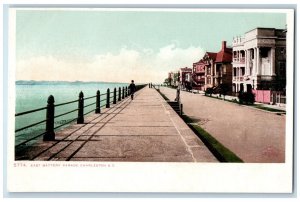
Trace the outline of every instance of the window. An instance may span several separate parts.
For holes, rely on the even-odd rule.
[[[207,70],[207,74],[209,74],[210,76],[211,72],[211,67],[208,67]]]
[[[242,72],[242,76],[246,75],[245,74],[245,68],[241,68]]]
[[[241,53],[241,57],[243,57],[244,59],[245,55],[245,53],[242,49]]]
[[[260,50],[260,54],[262,58],[267,58],[268,57],[268,53],[270,49],[271,48],[261,48]]]
[[[211,84],[211,78],[209,77],[207,77],[207,84]]]

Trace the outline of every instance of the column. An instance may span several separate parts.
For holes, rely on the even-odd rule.
[[[252,76],[256,75],[256,66],[257,68],[256,61],[256,57],[257,57],[256,53],[257,49],[255,47],[254,49],[254,53],[253,51],[254,56],[252,68]]]
[[[274,76],[275,76],[275,49],[273,46],[271,49],[271,75]]]
[[[253,64],[254,68],[253,70],[253,74],[252,81],[253,79],[253,84],[252,88],[255,89],[256,89],[255,79],[256,81],[257,79],[258,70],[257,57],[257,53],[258,51],[256,46],[254,49],[254,60]]]
[[[257,61],[256,64],[257,62],[257,74],[260,75],[262,74],[262,69],[260,64],[260,60],[259,47],[257,47],[257,52],[256,50],[257,54],[257,59],[256,57]]]
[[[245,60],[245,74],[247,74],[247,70],[249,66],[249,53],[248,48],[245,52],[246,57]]]
[[[212,83],[214,87],[216,84],[216,77],[215,79],[216,71],[216,66],[213,62],[212,64],[213,76],[212,78],[213,82]]]
[[[251,53],[251,49],[249,49],[248,52],[248,66],[246,70],[246,75],[250,75],[250,65],[252,60],[251,57],[252,59]]]

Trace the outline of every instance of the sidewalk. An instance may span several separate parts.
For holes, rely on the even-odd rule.
[[[254,103],[263,107],[266,107],[274,109],[286,111],[286,107],[285,104],[280,104],[274,105],[262,103],[256,102]],[[238,101],[239,100],[238,97],[234,96],[226,95],[225,98],[225,100],[231,101],[236,100]],[[190,93],[202,95],[204,96],[205,95],[204,91],[194,90],[195,91],[191,91]],[[220,94],[212,94],[212,97],[219,98],[223,99],[224,97],[222,94],[220,98],[219,95]],[[183,90],[181,91],[188,92],[184,90]]]
[[[219,162],[211,153],[203,143],[191,130],[166,102],[158,93],[154,88],[145,88],[137,92],[133,101],[129,98],[108,109],[103,109],[101,114],[93,114],[85,118],[85,124],[74,124],[56,133],[56,141],[45,142],[41,141],[21,155],[17,155],[17,159],[38,160],[79,161],[122,161],[155,162]]]

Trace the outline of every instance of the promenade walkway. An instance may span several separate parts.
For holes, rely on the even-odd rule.
[[[158,93],[155,89],[146,87],[137,92],[133,101],[128,97],[121,102],[107,109],[102,109],[101,114],[93,114],[85,118],[85,124],[73,124],[62,130],[57,132],[55,141],[40,141],[35,144],[24,152],[17,155],[17,159],[35,160],[82,161],[116,161],[161,162],[219,162],[211,153],[203,143],[182,120]]]
[[[259,163],[281,163],[285,162],[285,124],[286,120],[285,115],[276,115],[276,113],[272,113],[254,108],[207,97],[203,95],[190,93],[185,91],[181,91],[181,100],[183,104],[183,112],[187,115],[196,120],[198,124],[225,146],[240,157],[244,162]],[[167,96],[170,100],[174,100],[176,94],[176,90],[161,86],[160,91]]]

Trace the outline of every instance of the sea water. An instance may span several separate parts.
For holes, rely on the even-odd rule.
[[[47,107],[48,96],[53,95],[55,100],[55,104],[78,100],[79,94],[82,90],[85,98],[97,95],[96,94],[97,90],[100,90],[100,94],[106,93],[109,87],[111,93],[116,86],[118,92],[119,87],[125,87],[129,85],[125,83],[94,82],[48,82],[26,81],[16,81],[16,105],[15,109],[16,113],[19,113],[39,108]],[[46,110],[42,110],[37,112],[15,117],[15,128],[16,130],[41,121],[46,120]],[[45,122],[15,133],[15,141],[16,145],[32,137],[39,135],[45,131]],[[55,127],[59,126],[72,120],[77,118],[78,111],[75,111],[71,113],[55,119]],[[78,102],[76,102],[71,104],[55,107],[55,116],[59,115],[78,108]],[[91,105],[91,106],[84,108],[84,113],[95,110],[96,104]],[[96,102],[96,98],[92,98],[85,101],[84,106]],[[105,99],[106,99],[106,95],[102,95],[100,99]],[[105,104],[105,100],[100,103],[101,104],[101,105]]]

